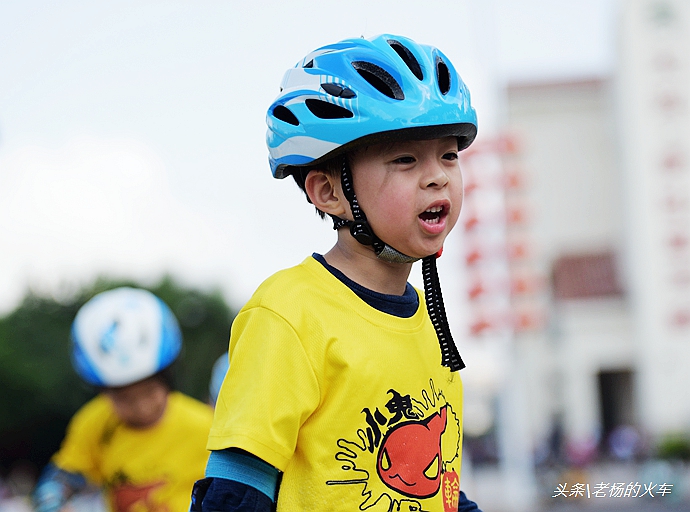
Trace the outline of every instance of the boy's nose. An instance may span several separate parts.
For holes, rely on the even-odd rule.
[[[425,173],[423,178],[424,188],[439,187],[443,187],[448,183],[449,179],[445,169],[441,163],[436,161],[426,164]]]

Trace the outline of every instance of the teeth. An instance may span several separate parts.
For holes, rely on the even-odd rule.
[[[442,211],[443,207],[441,206],[435,206],[437,207],[433,207],[426,210],[425,213],[437,213]]]

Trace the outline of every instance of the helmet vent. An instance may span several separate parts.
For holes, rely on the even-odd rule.
[[[303,67],[304,68],[313,68],[313,59],[311,59],[311,60],[304,64]]]
[[[286,107],[282,105],[277,105],[273,110],[273,116],[282,121],[292,125],[297,126],[300,124],[298,119],[293,113],[293,112]]]
[[[451,78],[449,69],[445,62],[438,56],[436,59],[436,70],[438,83],[440,91],[444,96],[449,92],[451,84]]]
[[[395,79],[384,69],[372,63],[364,61],[355,61],[351,64],[359,74],[371,85],[381,93],[393,99],[400,100],[404,100],[404,94],[401,87]]]
[[[333,96],[342,98],[347,99],[353,98],[357,95],[352,90],[346,87],[333,83],[322,83],[321,86],[327,93]]]
[[[355,115],[351,111],[346,108],[340,106],[326,101],[311,98],[305,100],[307,108],[317,117],[323,119],[338,119],[351,118]]]
[[[417,79],[423,80],[423,72],[419,63],[410,50],[400,42],[393,39],[386,40],[391,47],[400,57]]]

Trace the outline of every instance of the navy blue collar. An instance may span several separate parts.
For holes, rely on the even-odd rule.
[[[415,314],[419,306],[419,298],[417,293],[413,286],[407,283],[403,296],[385,294],[373,291],[360,285],[346,276],[339,270],[328,264],[323,256],[317,253],[313,253],[312,257],[321,264],[332,274],[355,293],[359,297],[370,306],[378,310],[391,315],[403,318],[410,318]]]

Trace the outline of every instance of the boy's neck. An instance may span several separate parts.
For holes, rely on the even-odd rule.
[[[339,270],[349,278],[361,286],[380,293],[392,295],[403,295],[405,290],[412,264],[391,263],[378,259],[371,247],[361,245],[353,239],[345,241],[339,236],[338,241],[331,250],[323,255],[328,264]],[[349,232],[345,236],[350,237]]]

